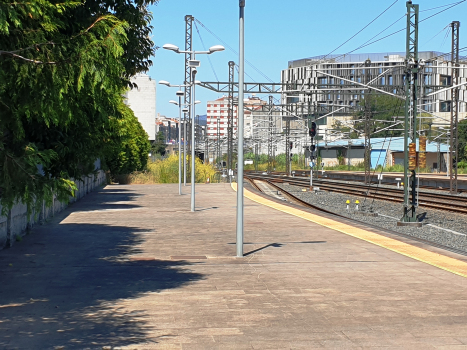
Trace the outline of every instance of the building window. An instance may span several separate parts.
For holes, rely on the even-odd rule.
[[[388,76],[389,85],[393,85],[393,76],[391,75]]]
[[[440,78],[440,84],[443,86],[450,86],[452,83],[451,76],[445,75],[441,75]]]
[[[385,77],[381,77],[381,85],[385,85],[386,82]]]
[[[440,102],[440,112],[450,112],[451,110],[451,101],[444,101]]]
[[[430,100],[423,100],[423,107],[422,109],[426,111],[431,112],[432,110],[432,102],[431,104]]]

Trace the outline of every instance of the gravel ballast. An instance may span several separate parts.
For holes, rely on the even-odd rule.
[[[467,252],[467,215],[457,214],[445,211],[441,211],[425,208],[421,205],[417,210],[417,214],[424,214],[423,227],[403,226],[397,226],[397,222],[402,218],[403,208],[402,203],[395,203],[378,200],[373,200],[369,198],[324,191],[318,192],[302,191],[303,187],[285,184],[275,184],[279,187],[300,199],[316,206],[320,208],[328,210],[340,215],[389,230],[394,231],[451,248]],[[362,212],[373,212],[378,213],[378,216],[370,216],[362,214]],[[355,203],[358,199],[359,203],[359,209],[357,212]],[[349,210],[347,210],[346,200],[350,200]]]

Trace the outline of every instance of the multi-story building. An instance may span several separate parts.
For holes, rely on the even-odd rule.
[[[216,100],[207,102],[206,130],[208,138],[213,139],[217,138],[218,130],[221,138],[227,137],[228,119],[228,110],[230,107],[230,101],[229,97],[225,96]],[[245,131],[244,131],[246,138],[250,134],[253,123],[253,112],[267,103],[254,95],[249,97],[244,99],[244,119]],[[236,135],[237,129],[238,102],[235,97],[233,112],[233,134]]]
[[[156,82],[151,79],[147,74],[138,74],[130,79],[137,87],[129,90],[125,95],[125,103],[131,108],[146,132],[147,132],[149,140],[155,141],[156,127],[155,121],[156,117]]]
[[[352,114],[360,101],[364,98],[365,90],[363,84],[370,80],[372,87],[394,94],[403,95],[404,85],[405,53],[375,53],[371,54],[330,55],[289,61],[288,68],[282,71],[281,82],[289,84],[283,96],[283,103],[298,103],[302,102],[306,105],[310,100],[330,112],[339,108],[339,112],[326,118],[321,122],[329,127],[333,124],[335,115],[343,116]],[[452,85],[452,64],[449,56],[433,51],[419,52],[423,67],[419,81],[420,99],[420,105],[425,112],[432,115],[434,123],[445,124],[449,122],[451,109],[451,90],[431,95],[435,86],[444,86],[448,87]],[[467,84],[459,87],[459,119],[465,119],[467,110]],[[460,63],[459,72],[459,83],[465,83],[467,79],[467,61],[465,57]],[[316,86],[315,92],[304,91],[303,86]]]

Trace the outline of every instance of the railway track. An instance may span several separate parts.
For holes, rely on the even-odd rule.
[[[402,203],[404,196],[403,189],[391,188],[386,186],[384,187],[370,186],[357,183],[341,183],[333,181],[328,181],[322,180],[313,180],[313,185],[318,187],[322,190],[357,196],[362,196],[367,198]],[[433,193],[419,190],[419,206],[438,210],[442,210],[464,214],[467,214],[467,197],[462,197],[439,193]],[[288,183],[292,185],[309,188],[309,179],[303,178],[291,177],[273,174],[266,175],[254,173],[246,173],[244,177],[254,180],[266,180],[271,183]]]

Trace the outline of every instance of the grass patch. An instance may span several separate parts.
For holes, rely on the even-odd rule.
[[[147,164],[147,170],[140,172],[135,172],[126,176],[121,183],[134,184],[145,184],[168,183],[178,183],[179,176],[178,169],[179,164],[178,155],[172,155],[167,158],[162,160],[156,160]],[[205,183],[209,177],[210,182],[218,182],[217,172],[213,165],[202,163],[200,159],[196,158],[195,161],[196,164],[195,183]],[[187,160],[188,167],[187,172],[187,179],[191,179],[191,160],[188,155]]]

